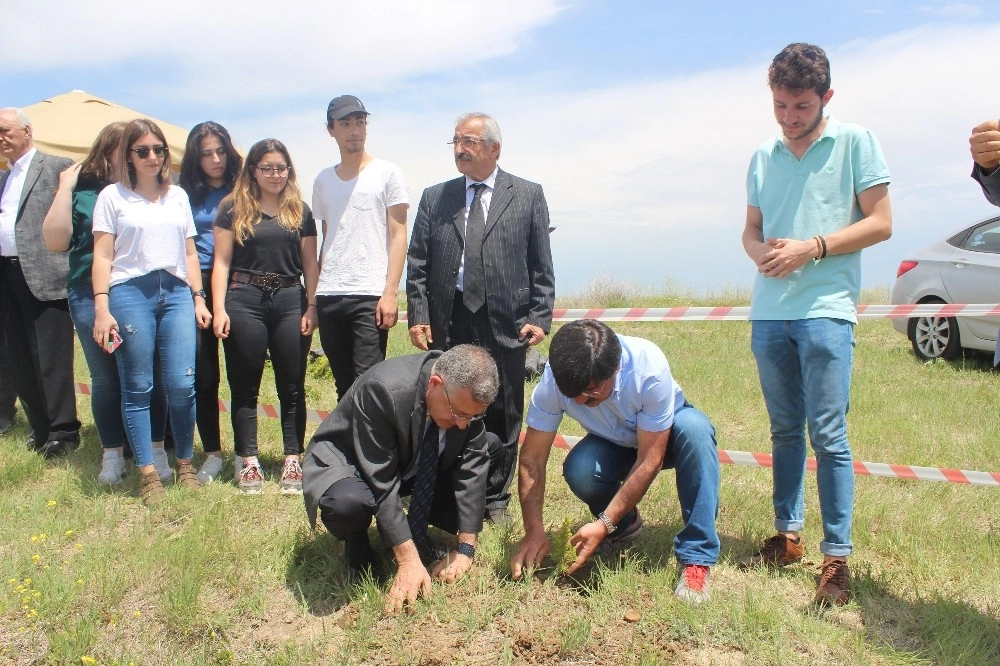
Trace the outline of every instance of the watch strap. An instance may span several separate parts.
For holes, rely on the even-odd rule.
[[[476,551],[476,547],[466,542],[459,541],[455,549],[458,553],[467,557],[471,559],[475,558]]]
[[[607,534],[610,535],[616,531],[617,527],[604,512],[598,514],[598,518],[604,525],[607,531]]]

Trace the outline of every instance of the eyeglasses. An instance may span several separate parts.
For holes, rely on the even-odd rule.
[[[442,382],[442,388],[444,389],[450,412],[452,416],[456,421],[461,420],[471,423],[475,421],[480,420],[484,417],[485,411],[475,415],[469,415],[461,413],[456,413],[450,399],[450,395],[445,384]]]
[[[220,158],[225,157],[227,153],[226,152],[225,148],[221,147],[214,150],[206,150],[200,152],[200,158],[210,158],[214,156],[218,156]]]
[[[464,148],[469,148],[481,143],[485,143],[485,139],[470,137],[455,137],[446,144],[452,146],[459,145]]]
[[[605,379],[598,388],[592,391],[583,391],[580,395],[588,398],[595,399],[599,398],[601,393],[603,392],[607,384],[611,377]]]
[[[147,159],[151,152],[157,157],[162,157],[168,152],[168,148],[163,145],[156,145],[151,148],[147,146],[141,146],[130,150],[135,152],[139,159]]]
[[[256,167],[266,178],[274,175],[281,177],[292,171],[292,167],[287,165],[278,165],[274,166],[270,165],[259,165]]]

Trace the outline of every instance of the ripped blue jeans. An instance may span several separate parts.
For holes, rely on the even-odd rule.
[[[141,467],[153,464],[150,405],[154,381],[154,359],[159,360],[163,388],[166,396],[177,459],[190,459],[193,454],[193,437],[196,412],[195,401],[195,361],[196,327],[192,294],[186,282],[161,269],[110,287],[110,310],[118,324],[123,343],[115,352],[122,391],[122,414],[137,465]]]

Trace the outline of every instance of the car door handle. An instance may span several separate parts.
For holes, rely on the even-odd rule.
[[[951,262],[954,266],[958,268],[962,268],[970,265],[970,261],[963,259],[958,259]]]

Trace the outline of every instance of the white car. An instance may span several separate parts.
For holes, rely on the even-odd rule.
[[[1000,216],[978,222],[945,240],[939,241],[912,253],[900,263],[891,298],[892,304],[950,303],[961,304],[994,304],[1000,302]],[[1000,320],[995,317],[938,317],[928,316],[892,320],[893,327],[908,337],[917,356],[924,360],[939,358],[949,360],[959,357],[964,349],[994,352]]]

